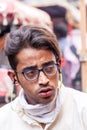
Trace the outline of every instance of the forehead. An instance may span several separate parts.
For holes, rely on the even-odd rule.
[[[44,62],[55,61],[56,60],[54,55],[52,51],[48,50],[40,50],[29,48],[21,50],[17,56],[16,57],[18,61],[18,65],[16,66],[20,67],[21,66],[23,68],[29,66],[36,66],[34,65],[39,66],[41,66]]]

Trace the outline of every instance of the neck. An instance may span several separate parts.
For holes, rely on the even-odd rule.
[[[46,124],[42,123],[39,124],[41,125],[43,129],[45,128]]]
[[[44,128],[47,123],[50,123],[54,121],[56,117],[59,112],[61,105],[61,97],[59,93],[59,96],[57,92],[53,100],[51,100],[53,101],[49,103],[44,105],[45,104],[41,104],[33,105],[27,103],[22,90],[21,92],[20,90],[20,92],[19,96],[20,104],[24,110],[26,115],[30,117],[40,123],[43,128]]]

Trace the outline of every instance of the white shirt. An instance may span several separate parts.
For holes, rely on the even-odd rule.
[[[1,108],[0,109],[0,130],[33,130],[87,130],[87,98],[87,94],[74,90],[70,88],[62,87],[60,91],[61,91],[62,100],[63,102],[57,117],[53,123],[46,124],[45,128],[43,129],[39,123],[32,119],[24,113],[24,112],[20,105],[19,98],[16,98],[12,103],[8,104]]]

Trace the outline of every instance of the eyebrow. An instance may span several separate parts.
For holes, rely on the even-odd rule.
[[[54,61],[48,61],[50,62],[46,62],[42,64],[43,67],[47,65],[49,65],[55,63]]]
[[[25,71],[26,73],[27,70],[31,70],[37,68],[37,66],[30,66],[25,68],[21,71],[24,72]]]
[[[36,64],[35,66],[30,66],[23,69],[22,72],[25,71],[26,73],[27,70],[36,69],[37,68]],[[44,63],[43,62],[42,67],[55,63],[54,61],[49,61]]]

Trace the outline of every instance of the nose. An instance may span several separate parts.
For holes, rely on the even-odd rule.
[[[38,82],[39,80],[39,84],[41,84],[45,85],[49,83],[49,78],[41,71],[39,75]]]

